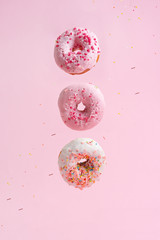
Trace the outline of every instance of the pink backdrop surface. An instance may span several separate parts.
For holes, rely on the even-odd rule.
[[[1,131],[0,154],[0,240],[7,240],[52,240],[96,240],[115,240],[119,239],[128,240],[160,240],[160,235],[160,133],[160,113],[159,109],[160,93],[160,0],[80,0],[34,0],[30,1],[16,0],[0,0],[0,124]],[[107,165],[100,181],[88,189],[82,191],[69,186],[63,181],[58,168],[58,155],[62,147],[71,140],[78,137],[89,137],[99,142],[105,151],[107,158]],[[57,100],[61,90],[68,85],[77,82],[91,82],[99,86],[105,97],[106,104],[105,115],[100,124],[91,130],[78,132],[67,128],[61,120],[57,104]],[[86,27],[97,34],[102,51],[100,59],[96,67],[86,74],[78,76],[70,76],[57,67],[53,58],[53,50],[56,37],[64,31],[75,26]]]

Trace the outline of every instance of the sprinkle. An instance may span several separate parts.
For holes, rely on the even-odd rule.
[[[33,194],[33,198],[35,198],[35,194]]]
[[[140,92],[136,92],[135,95],[138,94],[140,94]]]
[[[44,122],[41,124],[45,125],[47,123]]]
[[[37,165],[35,165],[35,168],[37,168]]]
[[[142,20],[140,19],[142,18],[138,17],[139,20]]]
[[[44,144],[42,144],[42,147],[44,147]]]
[[[8,183],[7,181],[7,185],[10,185],[9,181]]]
[[[117,114],[120,115],[120,113]]]
[[[5,200],[7,200],[8,201],[12,199],[10,198],[9,198]]]
[[[24,208],[20,208],[20,209],[17,210],[19,211],[24,210],[22,209]]]
[[[133,46],[130,47],[133,48]]]
[[[19,154],[19,157],[21,157],[21,154]]]
[[[131,67],[131,69],[135,69],[135,67]]]
[[[29,153],[30,156],[33,154]]]
[[[57,134],[53,133],[55,134],[51,134],[51,136],[55,136]]]
[[[116,17],[119,18],[119,16]]]
[[[106,139],[103,135],[103,139],[106,140]]]
[[[120,14],[123,15],[123,13]]]
[[[115,61],[112,62],[115,63]]]
[[[115,8],[115,6],[112,7]]]
[[[53,174],[54,173],[50,173],[49,176],[52,176]]]
[[[116,93],[119,95],[120,95],[120,92]]]

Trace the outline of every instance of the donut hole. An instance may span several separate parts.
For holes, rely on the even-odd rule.
[[[72,52],[76,52],[84,50],[83,49],[83,47],[79,44],[74,44],[73,49],[72,47]]]
[[[77,106],[77,110],[83,112],[86,108],[86,107],[81,101]]]
[[[79,165],[84,166],[87,162],[89,159],[83,158],[79,160],[81,161],[78,162]]]

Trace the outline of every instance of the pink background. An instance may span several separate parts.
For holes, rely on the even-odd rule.
[[[160,121],[159,103],[160,99],[160,71],[160,1],[152,0],[80,0],[25,0],[0,0],[0,111],[1,115],[0,170],[0,240],[7,240],[45,240],[96,240],[160,240],[160,235]],[[108,163],[100,182],[88,189],[81,191],[68,186],[63,180],[59,172],[57,161],[57,156],[64,145],[76,137],[90,137],[98,141],[105,151]],[[105,97],[106,103],[105,115],[100,124],[91,130],[80,132],[74,131],[66,127],[61,120],[57,104],[57,100],[61,90],[68,85],[79,81],[94,83],[100,87]],[[70,76],[57,67],[53,58],[53,50],[56,37],[67,29],[75,26],[86,27],[97,34],[101,46],[102,54],[96,67],[89,72],[81,76]]]

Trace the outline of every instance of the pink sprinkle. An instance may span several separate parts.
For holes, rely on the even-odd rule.
[[[59,66],[62,68],[63,68],[63,65]]]
[[[79,36],[79,38],[82,38],[82,36]]]
[[[87,49],[87,52],[90,52],[90,49]]]
[[[100,53],[100,51],[97,51],[97,53]]]
[[[67,69],[71,69],[68,67],[67,65]]]
[[[72,35],[72,32],[69,34]]]
[[[59,45],[56,45],[56,47],[59,47]]]
[[[77,52],[77,54],[81,54],[81,52]]]
[[[84,58],[84,61],[86,61],[86,58]]]
[[[67,119],[70,120],[70,118]]]
[[[69,40],[72,40],[72,38],[69,38]]]
[[[84,55],[87,55],[87,53],[84,53]]]
[[[67,44],[69,44],[69,41],[67,41]]]
[[[91,46],[91,49],[94,50],[94,48],[95,47]]]

